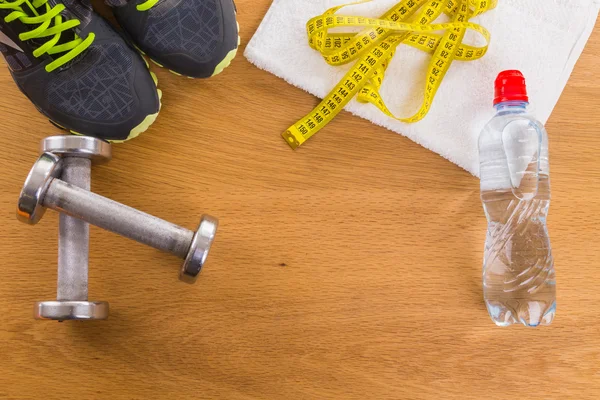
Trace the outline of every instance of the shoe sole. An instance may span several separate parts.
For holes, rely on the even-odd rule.
[[[159,100],[159,109],[157,113],[153,114],[147,115],[142,122],[132,129],[126,139],[107,139],[108,142],[113,143],[123,143],[138,137],[141,134],[148,130],[150,126],[154,123],[158,116],[162,107],[162,91],[158,87],[158,79],[155,73],[151,71],[148,62],[144,59],[145,64],[148,69],[157,89],[157,93]],[[72,134],[79,136],[88,136],[86,135],[66,128],[62,126],[53,120],[49,119],[50,123]]]

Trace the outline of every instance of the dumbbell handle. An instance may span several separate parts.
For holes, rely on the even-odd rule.
[[[62,213],[59,218],[59,241],[57,295],[57,301],[88,301],[88,295],[89,236],[89,223]],[[71,157],[63,159],[63,167],[62,180],[85,190],[90,190],[91,174],[91,159]]]
[[[42,206],[82,220],[90,224],[134,240],[159,250],[171,253],[185,260],[194,238],[194,232],[91,192],[69,184],[59,179],[54,178],[50,182],[42,202]]]

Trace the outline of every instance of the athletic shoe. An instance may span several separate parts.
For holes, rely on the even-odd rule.
[[[197,78],[207,78],[217,74],[227,67],[236,55],[239,42],[238,31],[239,27],[236,21],[236,9],[232,0],[105,0],[113,9],[115,17],[125,32],[126,37],[143,53],[161,67],[165,67],[177,74]]]
[[[136,136],[148,128],[157,117],[160,107],[160,92],[144,61],[112,28],[109,24],[92,10],[91,6],[75,0],[0,0],[0,50],[8,65],[10,73],[19,88],[41,112],[55,124],[76,134],[83,134],[113,141],[124,141]]]

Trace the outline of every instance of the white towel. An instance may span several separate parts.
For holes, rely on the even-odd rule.
[[[424,120],[414,124],[405,124],[389,118],[372,105],[359,103],[354,100],[345,108],[350,112],[403,135],[444,157],[477,176],[479,172],[477,141],[479,133],[494,113],[492,105],[495,78],[500,71],[508,69],[520,69],[527,78],[532,112],[544,123],[548,120],[593,29],[600,7],[600,0],[500,0],[497,7],[473,20],[487,28],[492,36],[489,51],[483,59],[470,62],[454,62],[442,84],[433,103],[433,107]],[[334,6],[351,2],[347,0],[275,0],[247,48],[245,55],[252,63],[321,98],[333,88],[353,64],[340,67],[328,66],[320,54],[308,46],[305,24],[308,20]],[[431,56],[402,44],[387,72],[381,93],[390,109],[398,116],[410,117],[421,106],[426,70]],[[369,3],[342,9],[339,14],[379,17],[399,0],[376,0]],[[311,112],[313,104],[307,104],[298,119]],[[326,127],[318,135],[328,135]]]

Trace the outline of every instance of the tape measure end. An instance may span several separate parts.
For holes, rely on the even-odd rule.
[[[292,133],[288,130],[282,134],[282,136],[285,141],[292,149],[292,150],[296,150],[300,145],[299,141],[298,141]]]

